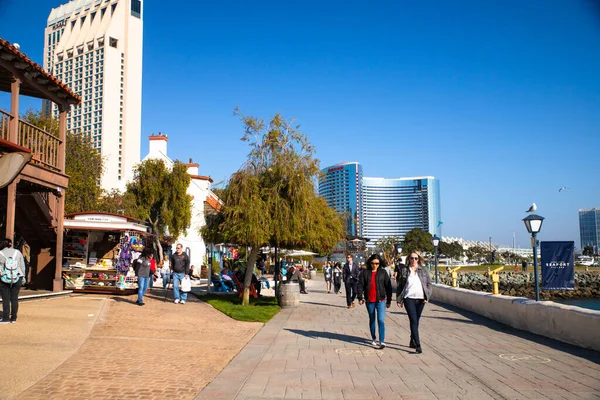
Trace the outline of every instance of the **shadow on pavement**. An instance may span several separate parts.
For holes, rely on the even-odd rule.
[[[126,297],[118,296],[113,296],[112,299],[113,300],[116,302],[126,303],[133,304],[135,305],[137,300],[137,295],[135,295],[135,299],[130,299]]]
[[[322,303],[316,302],[312,302],[302,301],[303,304],[307,304],[320,305],[333,307],[338,308],[348,308],[345,306],[338,305],[332,304]]]
[[[371,347],[370,342],[366,338],[362,337],[353,336],[339,333],[328,332],[309,330],[289,329],[285,328],[284,330],[300,335],[305,336],[309,338],[320,338],[336,340],[343,342],[356,344]]]
[[[459,320],[457,321],[481,325],[493,330],[508,334],[530,341],[570,354],[577,356],[596,363],[600,365],[600,352],[561,342],[557,340],[525,331],[520,330],[479,315],[444,303],[432,302],[437,306],[468,318],[470,321]]]

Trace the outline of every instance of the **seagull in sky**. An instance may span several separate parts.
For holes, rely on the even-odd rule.
[[[559,189],[559,193],[565,190],[568,190],[568,187],[564,186]]]
[[[529,208],[526,212],[531,213],[535,212],[537,209],[536,203],[534,202]]]

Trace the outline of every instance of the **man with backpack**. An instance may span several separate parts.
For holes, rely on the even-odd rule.
[[[12,241],[7,238],[0,242],[0,292],[2,299],[3,312],[0,324],[16,323],[18,310],[18,295],[25,276],[25,264],[23,255],[19,250],[12,248]]]

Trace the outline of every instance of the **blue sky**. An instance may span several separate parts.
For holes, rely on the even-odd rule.
[[[277,112],[296,120],[315,146],[323,167],[344,161],[359,161],[366,176],[393,177],[432,175],[440,179],[443,235],[510,244],[515,231],[517,245],[528,247],[529,239],[521,220],[532,201],[545,218],[540,240],[574,240],[579,248],[578,208],[600,207],[599,164],[597,146],[600,136],[600,6],[593,0],[469,1],[364,1],[216,2],[145,0],[144,5],[144,45],[142,155],[147,154],[147,135],[161,131],[169,135],[169,156],[183,160],[191,158],[200,164],[200,173],[222,182],[244,162],[249,147],[239,140],[243,128],[232,112],[236,105],[247,115],[268,117]],[[43,31],[50,9],[63,3],[57,0],[0,0],[0,37],[20,44],[23,51],[36,61],[42,63]],[[21,98],[22,107],[39,107],[40,101]],[[7,95],[1,95],[0,108],[8,108]],[[557,192],[564,185],[570,190]]]

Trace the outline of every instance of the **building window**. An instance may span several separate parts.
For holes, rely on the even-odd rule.
[[[114,48],[117,48],[118,43],[118,39],[117,39],[110,37],[109,40],[109,45]]]
[[[131,15],[138,18],[141,18],[141,0],[131,0]]]

